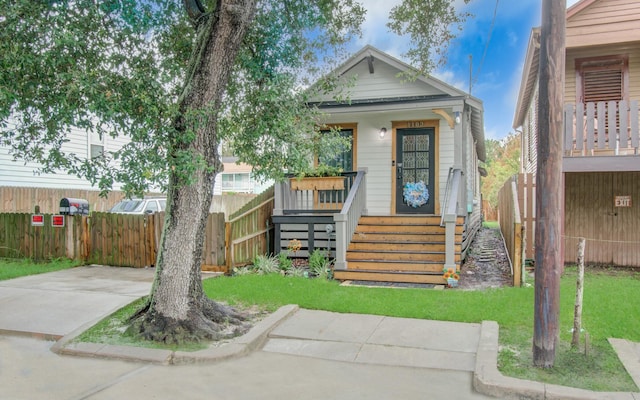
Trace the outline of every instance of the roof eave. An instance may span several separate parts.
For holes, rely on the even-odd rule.
[[[530,35],[525,60],[523,67],[522,78],[517,100],[513,124],[514,130],[522,125],[527,112],[531,95],[536,83],[539,65],[539,51],[540,28],[533,28]]]

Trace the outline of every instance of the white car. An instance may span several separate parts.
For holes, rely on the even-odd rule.
[[[166,198],[160,198],[128,199],[122,200],[110,209],[109,212],[115,213],[134,214],[151,214],[157,212],[163,212],[166,208]]]

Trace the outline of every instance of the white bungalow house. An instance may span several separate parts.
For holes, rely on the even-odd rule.
[[[481,223],[480,162],[485,160],[485,152],[482,101],[431,76],[418,76],[414,81],[398,75],[411,70],[410,66],[371,46],[366,46],[350,58],[334,72],[346,80],[353,80],[348,101],[336,102],[330,96],[314,99],[314,104],[326,113],[325,126],[336,127],[352,140],[352,149],[343,155],[320,155],[321,161],[340,164],[346,171],[337,185],[314,184],[306,187],[297,179],[277,184],[274,214],[276,252],[286,250],[292,239],[298,239],[303,243],[296,255],[305,255],[316,249],[329,249],[335,258],[334,278],[341,279],[428,283],[442,283],[443,267],[459,268],[467,247]]]

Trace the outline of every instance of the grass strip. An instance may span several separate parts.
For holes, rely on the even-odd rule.
[[[67,269],[80,265],[80,262],[67,259],[57,259],[44,262],[37,262],[27,259],[0,259],[0,281],[26,276],[39,274]]]

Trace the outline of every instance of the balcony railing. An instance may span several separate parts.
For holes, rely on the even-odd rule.
[[[619,156],[640,155],[639,111],[637,99],[629,102],[625,101],[612,101],[606,102],[569,104],[565,105],[564,118],[565,123],[564,142],[564,157]]]

